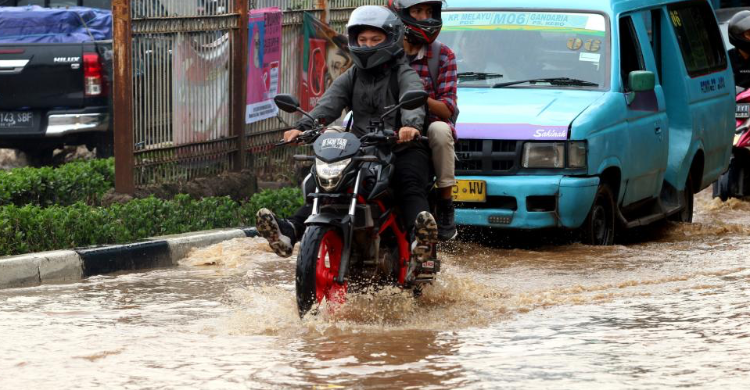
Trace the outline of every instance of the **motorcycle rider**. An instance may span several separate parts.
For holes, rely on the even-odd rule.
[[[729,21],[728,28],[729,41],[735,47],[729,50],[728,54],[733,69],[735,80],[735,85],[744,89],[750,88],[750,11],[744,10],[734,15]]]
[[[452,191],[456,183],[455,172],[455,140],[457,139],[454,120],[457,109],[457,67],[455,53],[447,46],[439,42],[433,45],[442,28],[441,12],[443,0],[389,0],[389,6],[399,17],[406,27],[404,49],[410,64],[421,77],[425,90],[429,93],[428,106],[428,128],[427,133],[432,154],[432,160],[437,178],[437,183],[439,198],[437,202],[438,233],[440,240],[449,240],[457,236]],[[430,59],[434,56],[439,56],[436,75],[430,69]]]
[[[339,117],[343,109],[349,107],[353,113],[351,132],[360,137],[366,133],[371,118],[378,118],[385,112],[385,108],[396,104],[401,93],[411,90],[422,90],[423,86],[418,74],[406,63],[402,47],[404,27],[399,18],[383,6],[362,6],[352,12],[347,27],[349,46],[355,65],[334,81],[309,115],[325,123],[331,123]],[[426,260],[431,250],[431,245],[437,242],[437,224],[430,213],[427,196],[430,166],[428,145],[421,141],[410,142],[419,138],[425,119],[424,107],[413,110],[400,110],[400,128],[398,132],[398,145],[393,148],[396,156],[395,171],[392,183],[399,201],[401,213],[412,243],[412,256],[419,262]],[[257,226],[259,234],[268,240],[271,247],[278,256],[290,257],[294,246],[305,230],[304,222],[312,214],[312,205],[308,201],[293,217],[286,219],[277,218],[270,210],[262,209],[257,212]],[[313,128],[313,121],[304,116],[297,124],[295,129],[287,131],[283,139],[288,142],[294,141],[302,131]],[[395,123],[398,116],[394,113],[385,123]],[[399,94],[392,90],[396,82]]]

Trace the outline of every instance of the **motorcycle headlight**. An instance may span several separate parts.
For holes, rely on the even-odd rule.
[[[545,143],[528,142],[524,144],[524,149],[522,161],[523,168],[565,168],[565,142]]]
[[[347,166],[351,163],[351,159],[352,158],[332,163],[326,163],[316,158],[315,168],[320,186],[326,191],[331,191],[337,187]]]

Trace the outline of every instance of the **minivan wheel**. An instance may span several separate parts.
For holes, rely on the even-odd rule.
[[[614,244],[615,228],[615,204],[613,195],[610,187],[606,184],[601,184],[597,190],[593,205],[581,229],[581,242],[588,245],[598,245],[602,246]]]
[[[676,222],[692,223],[694,207],[694,201],[693,182],[691,176],[688,176],[683,193],[683,203],[685,206],[679,213],[672,215],[669,219]]]

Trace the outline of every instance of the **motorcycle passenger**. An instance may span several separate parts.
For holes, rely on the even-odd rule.
[[[428,106],[428,128],[427,133],[432,154],[432,160],[437,178],[437,186],[439,190],[439,198],[437,202],[438,235],[440,240],[449,240],[457,236],[452,191],[456,183],[455,172],[455,141],[457,137],[455,128],[454,117],[457,110],[457,67],[455,53],[447,46],[439,42],[433,45],[442,28],[441,11],[443,0],[389,0],[389,6],[399,17],[406,27],[404,49],[411,66],[421,77],[425,90],[429,93]],[[436,75],[437,80],[433,80],[433,73],[430,69],[430,59],[434,56],[439,56]],[[439,47],[439,51],[433,50]]]
[[[334,81],[309,115],[325,123],[331,123],[339,117],[343,109],[349,107],[353,113],[351,132],[360,137],[366,134],[370,119],[380,117],[388,106],[396,104],[401,93],[411,90],[421,90],[423,86],[418,74],[406,63],[402,47],[404,27],[400,20],[387,8],[380,6],[363,6],[354,10],[347,25],[350,49],[355,65]],[[431,245],[437,242],[437,225],[429,210],[427,195],[430,171],[429,149],[424,142],[411,142],[420,136],[425,120],[424,107],[413,110],[400,110],[400,124],[398,132],[398,145],[394,147],[395,158],[395,171],[392,183],[400,205],[401,215],[410,235],[412,255],[419,263],[426,260],[431,250]],[[295,243],[302,238],[305,227],[304,222],[312,214],[312,205],[308,202],[292,217],[286,220],[277,218],[270,210],[262,209],[257,212],[257,227],[260,235],[267,239],[276,254],[283,257],[290,257]],[[284,133],[284,141],[294,141],[303,131],[313,128],[313,121],[303,116],[294,129]],[[385,119],[388,124],[395,123],[397,114]],[[399,94],[391,87],[395,82],[398,86]]]
[[[728,54],[733,69],[735,80],[735,85],[745,89],[750,88],[750,11],[746,10],[737,13],[729,20],[728,29],[729,41],[735,47],[729,50]]]

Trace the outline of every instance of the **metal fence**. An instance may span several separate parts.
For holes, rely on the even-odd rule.
[[[384,0],[113,0],[115,40],[115,118],[116,186],[118,192],[132,193],[137,186],[155,183],[172,183],[233,170],[250,169],[263,181],[295,181],[295,170],[291,155],[302,152],[297,148],[272,148],[283,132],[296,122],[298,116],[282,113],[277,117],[248,125],[244,123],[247,48],[247,8],[279,7],[283,12],[281,81],[278,92],[299,95],[301,61],[300,48],[304,12],[309,12],[342,34],[350,13],[356,6],[379,3],[386,4]]]

